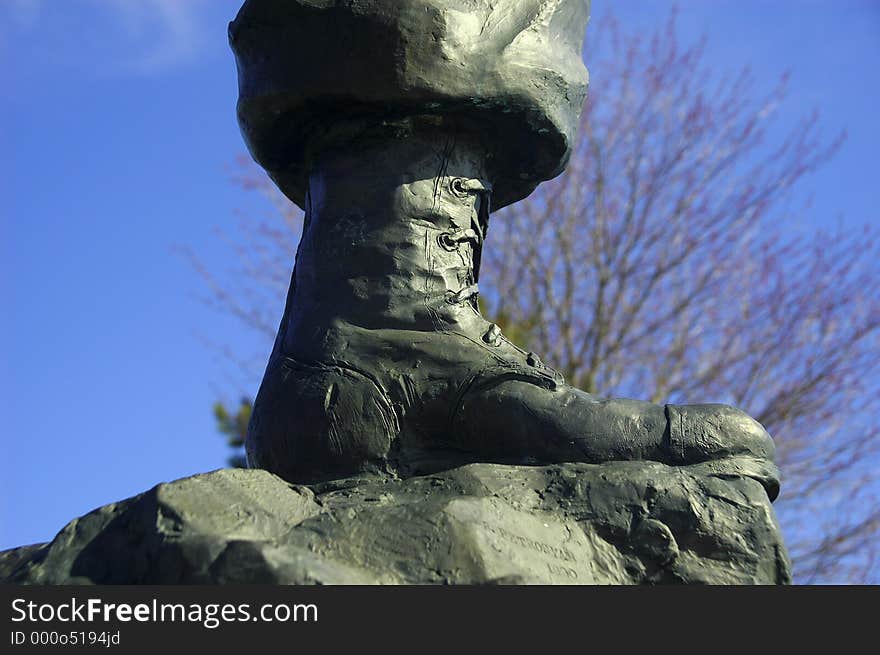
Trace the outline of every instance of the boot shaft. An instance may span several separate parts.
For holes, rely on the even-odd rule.
[[[420,131],[323,154],[310,175],[303,235],[298,251],[286,316],[287,324],[283,350],[289,353],[316,346],[328,329],[348,325],[369,329],[440,330],[470,331],[484,326],[476,310],[478,263],[488,221],[490,183],[485,178],[485,151],[475,139],[449,133]]]

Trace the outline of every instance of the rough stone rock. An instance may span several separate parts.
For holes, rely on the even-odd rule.
[[[445,472],[405,479],[368,477],[350,478],[308,487],[290,484],[263,470],[225,469],[159,485],[141,495],[100,508],[66,525],[51,543],[0,552],[0,581],[31,584],[236,583],[329,584],[525,584],[626,584],[649,583],[774,584],[790,582],[790,567],[774,514],[764,488],[754,479],[759,462],[740,459],[681,467],[649,462],[539,466],[472,464]]]

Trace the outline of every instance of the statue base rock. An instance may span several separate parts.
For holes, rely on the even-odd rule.
[[[0,552],[0,581],[27,584],[182,584],[243,583],[320,584],[782,584],[790,582],[790,566],[773,511],[764,488],[754,478],[761,461],[737,458],[682,467],[642,461],[541,466],[470,464],[446,471],[411,478],[355,477],[309,486],[293,485],[263,470],[224,469],[159,485],[135,497],[102,507],[71,522],[49,543]]]

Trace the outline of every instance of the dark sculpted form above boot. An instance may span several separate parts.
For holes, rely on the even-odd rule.
[[[489,2],[477,0],[417,0],[351,3],[249,0],[230,29],[231,41],[238,57],[241,94],[238,113],[252,152],[286,193],[306,210],[304,228],[282,323],[255,406],[247,438],[248,462],[299,483],[326,480],[366,471],[387,471],[406,475],[471,461],[533,463],[651,460],[677,465],[734,457],[751,463],[772,499],[778,491],[771,439],[757,421],[725,405],[661,406],[633,400],[598,398],[566,384],[558,373],[512,343],[477,310],[479,266],[493,199],[505,205],[528,194],[540,180],[554,176],[565,164],[587,81],[579,56],[587,3],[564,0]],[[369,79],[356,78],[359,47],[375,46]],[[349,49],[342,58],[323,37],[332,27]]]

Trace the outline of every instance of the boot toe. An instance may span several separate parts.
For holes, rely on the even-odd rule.
[[[718,404],[701,404],[697,405],[666,405],[669,432],[668,443],[670,453],[682,463],[690,463],[736,455],[748,455],[773,461],[775,457],[775,447],[771,437],[760,423],[744,412],[728,405]]]

